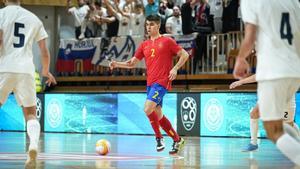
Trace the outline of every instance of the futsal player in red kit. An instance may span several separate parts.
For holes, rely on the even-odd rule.
[[[147,72],[147,98],[145,103],[144,110],[148,118],[155,133],[157,144],[156,148],[158,152],[164,150],[165,146],[163,141],[163,137],[160,131],[160,126],[174,141],[171,152],[170,150],[168,154],[177,154],[181,150],[184,145],[184,139],[180,137],[177,133],[173,128],[170,122],[167,117],[163,115],[162,110],[163,97],[167,91],[171,89],[171,85],[172,81],[176,78],[178,69],[184,65],[187,60],[189,56],[187,52],[181,47],[171,38],[162,36],[159,32],[160,24],[160,17],[157,15],[149,15],[146,19],[146,29],[149,39],[141,43],[134,56],[129,60],[124,62],[110,61],[110,69],[117,68],[134,68],[137,63],[144,58],[145,60]],[[175,56],[179,56],[179,60],[175,66],[173,66],[173,59]]]

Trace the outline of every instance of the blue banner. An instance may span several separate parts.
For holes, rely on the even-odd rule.
[[[9,95],[9,96],[5,103],[0,109],[0,130],[19,131],[25,131],[25,121],[23,113],[21,108],[17,103],[15,98],[14,95]]]
[[[118,112],[117,111],[117,94],[45,94],[45,131],[56,132],[72,132],[95,133],[116,133],[117,131]]]
[[[200,105],[201,109],[200,132],[201,136],[239,136],[246,137],[250,136],[250,112],[252,108],[256,105],[257,98],[256,93],[201,93],[201,101]],[[263,127],[261,121],[259,124],[259,137],[265,137],[266,135]]]
[[[118,133],[137,134],[154,134],[153,130],[149,121],[144,111],[144,104],[146,100],[146,94],[144,93],[136,94],[138,93],[128,93],[124,94],[118,94]],[[164,115],[169,119],[175,130],[176,130],[177,120],[177,110],[176,106],[177,98],[177,94],[168,93],[164,96],[163,101],[163,106],[162,110]]]

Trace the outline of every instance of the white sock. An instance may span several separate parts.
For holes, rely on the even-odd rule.
[[[252,119],[251,117],[250,122],[250,126],[251,140],[251,144],[252,144],[256,145],[257,143],[258,126],[258,119]]]
[[[39,122],[35,119],[31,120],[28,120],[27,123],[27,133],[30,139],[30,144],[37,145],[39,140],[40,134],[40,126]]]
[[[284,132],[288,134],[292,137],[297,141],[300,143],[300,138],[299,131],[297,130],[289,124],[287,123],[283,123],[283,126]]]
[[[276,145],[279,150],[287,157],[293,162],[298,165],[300,165],[300,143],[298,142],[292,137],[289,134],[285,133],[277,140]]]
[[[299,133],[299,127],[295,122],[293,126]]]

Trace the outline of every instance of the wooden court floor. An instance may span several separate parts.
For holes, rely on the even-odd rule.
[[[36,168],[47,169],[91,169],[95,168],[104,169],[114,169],[118,168],[123,169],[195,169],[193,168],[213,169],[292,169],[297,168],[288,159],[283,156],[269,140],[263,139],[260,140],[258,151],[249,153],[241,152],[241,148],[248,144],[249,138],[226,138],[204,137],[185,137],[186,143],[183,151],[177,156],[169,156],[168,152],[171,148],[172,142],[169,138],[165,137],[166,147],[164,151],[159,153],[155,151],[155,141],[153,136],[114,135],[86,134],[43,133],[41,137],[39,145],[39,154]],[[27,138],[26,133],[20,132],[0,132],[0,168],[11,169],[20,168],[24,168],[26,157]],[[95,154],[95,142],[100,139],[106,139],[110,141],[112,150],[107,156],[101,156]]]

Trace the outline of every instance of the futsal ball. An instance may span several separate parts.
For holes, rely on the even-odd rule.
[[[111,146],[109,142],[110,141],[108,141],[104,139],[100,139],[102,140],[98,140],[96,143],[96,153],[100,155],[105,155],[109,153],[111,148]]]

